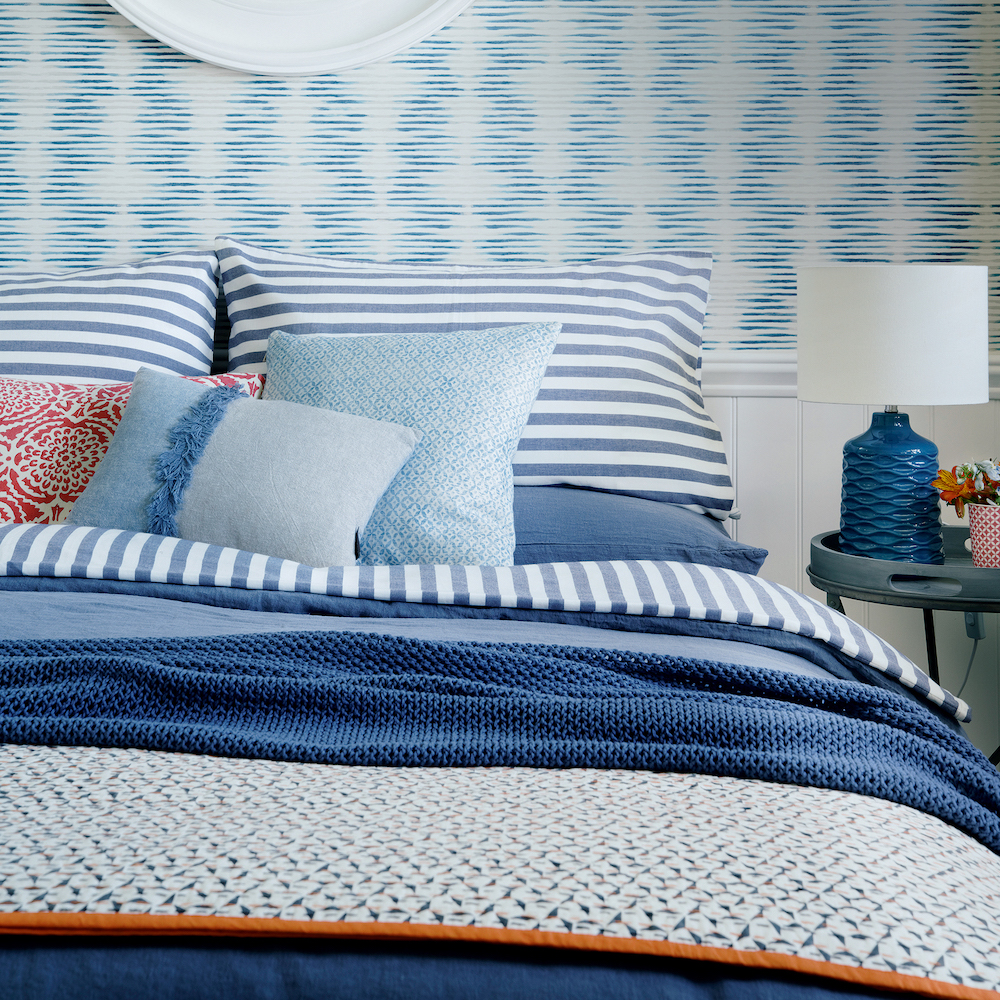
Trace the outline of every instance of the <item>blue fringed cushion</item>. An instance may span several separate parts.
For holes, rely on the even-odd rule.
[[[152,532],[285,558],[313,566],[350,565],[356,563],[356,542],[380,496],[412,452],[421,435],[410,428],[288,402],[259,402],[229,387],[207,389],[164,374],[142,370],[137,375],[126,411],[104,459],[72,512],[70,523]]]
[[[277,331],[269,339],[265,400],[284,399],[420,428],[424,436],[410,460],[379,500],[361,541],[361,562],[379,565],[418,564],[511,565],[514,551],[513,490],[511,460],[559,329],[557,324],[537,324],[486,331],[382,336],[296,336]]]
[[[378,264],[276,252],[221,238],[215,242],[230,322],[230,370],[263,371],[268,335],[279,329],[290,334],[391,335],[489,329],[511,324],[558,322],[562,328],[513,460],[515,485],[531,486],[567,484],[669,502],[725,520],[733,506],[734,492],[720,432],[704,407],[700,381],[703,327],[712,265],[711,255],[703,251],[652,251],[570,265],[521,267]]]
[[[0,272],[0,374],[58,382],[129,382],[141,366],[188,376],[209,375],[212,363],[218,289],[218,259],[211,250],[173,254],[128,265],[95,267],[63,272]]]

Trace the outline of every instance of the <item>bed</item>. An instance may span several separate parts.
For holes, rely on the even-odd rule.
[[[712,262],[707,253],[655,251],[570,266],[520,269],[370,264],[287,253],[220,237],[215,246],[120,267],[0,275],[0,379],[6,459],[0,513],[0,969],[0,997],[813,997],[894,995],[981,998],[1000,993],[1000,779],[960,730],[970,708],[889,645],[838,613],[759,575],[766,552],[734,541],[724,528],[735,501],[720,437],[700,400],[700,339]]]

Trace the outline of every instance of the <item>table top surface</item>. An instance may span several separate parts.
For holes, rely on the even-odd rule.
[[[880,560],[842,553],[839,548],[839,531],[821,533],[811,540],[808,574],[813,585],[829,594],[878,603],[945,610],[1000,612],[1000,569],[986,569],[973,566],[971,555],[963,546],[969,530],[963,527],[944,526],[945,562],[941,565]]]

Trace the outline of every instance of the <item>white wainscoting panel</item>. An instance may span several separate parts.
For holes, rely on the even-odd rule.
[[[736,476],[737,504],[742,513],[737,529],[737,539],[769,550],[763,573],[769,578],[798,587],[800,578],[801,555],[798,540],[801,536],[801,506],[798,501],[798,440],[797,401],[789,398],[745,397],[736,401],[736,430],[739,461]]]

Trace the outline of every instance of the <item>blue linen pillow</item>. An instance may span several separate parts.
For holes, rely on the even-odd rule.
[[[361,538],[361,563],[375,564],[511,565],[514,549],[512,456],[560,328],[556,323],[544,323],[492,330],[380,336],[297,336],[278,331],[270,335],[264,400],[281,399],[419,427],[424,434],[412,457],[380,499]]]
[[[719,520],[677,506],[634,497],[577,488],[575,487],[515,487],[513,505],[516,540],[515,565],[556,562],[653,559],[697,563],[753,574],[759,572],[768,551],[730,539]]]
[[[289,402],[262,402],[229,387],[206,387],[172,376],[143,369],[138,373],[123,416],[107,452],[71,513],[70,523],[163,534],[291,559],[314,567],[356,564],[356,539],[364,529],[375,504],[421,438],[419,430]]]
[[[712,263],[711,253],[700,251],[652,251],[570,265],[517,267],[378,264],[265,250],[223,237],[215,242],[230,323],[230,370],[264,371],[267,338],[276,328],[290,334],[394,335],[434,331],[484,330],[510,323],[559,322],[562,328],[513,460],[515,485],[575,485],[673,503],[723,519],[730,515],[735,495],[719,430],[704,407],[700,381],[702,334]]]
[[[130,381],[141,366],[188,376],[208,375],[212,366],[219,266],[214,251],[194,251],[167,255],[137,263],[57,272],[0,272],[0,373],[47,381]]]

